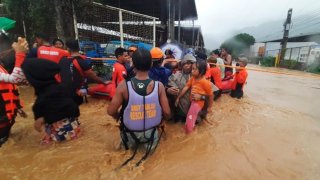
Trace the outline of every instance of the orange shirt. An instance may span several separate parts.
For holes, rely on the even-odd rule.
[[[207,69],[206,70],[205,77],[206,79],[210,79],[211,75],[210,70],[210,64],[207,64]]]
[[[117,87],[119,83],[123,80],[124,80],[127,75],[127,72],[125,66],[123,64],[116,62],[113,67],[112,80],[112,84],[113,82],[116,86]]]
[[[68,51],[62,49],[56,48],[52,46],[40,46],[37,51],[37,58],[46,59],[52,61],[58,64],[62,57],[66,56],[67,58],[70,55]]]
[[[207,96],[212,96],[213,94],[211,85],[210,81],[206,80],[205,77],[201,78],[202,79],[197,80],[193,77],[187,82],[186,86],[190,88],[191,88],[191,95],[194,94],[199,94]],[[204,100],[198,100],[200,101],[196,101],[201,108],[204,106]]]
[[[212,79],[213,79],[215,86],[217,86],[220,90],[222,86],[221,73],[220,69],[217,67],[212,67],[210,70],[210,74]]]
[[[110,93],[110,95],[112,98],[115,94],[116,89],[120,82],[124,80],[127,75],[127,73],[126,69],[124,65],[118,62],[117,62],[113,65],[112,80],[111,89],[112,89]]]
[[[242,87],[243,90],[243,86],[246,81],[248,74],[246,70],[247,69],[243,69],[238,72],[240,73],[235,73],[234,79],[232,85],[232,90],[235,90],[236,89],[236,85],[239,84],[243,84]]]

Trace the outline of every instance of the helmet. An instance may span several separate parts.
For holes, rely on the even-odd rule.
[[[163,58],[164,55],[161,49],[157,47],[155,47],[150,50],[150,52],[153,60],[154,59],[159,59]]]

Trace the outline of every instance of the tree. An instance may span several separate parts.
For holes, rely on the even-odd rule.
[[[16,20],[16,26],[14,33],[22,35],[26,34],[29,39],[33,36],[34,32],[38,31],[45,32],[50,32],[54,26],[54,11],[50,1],[40,0],[5,0],[4,3],[8,11],[9,15],[12,19]],[[26,31],[24,34],[24,27]]]
[[[4,0],[4,5],[8,11],[9,15],[12,19],[16,20],[16,27],[13,33],[20,35],[24,35],[24,28],[25,27],[27,37],[29,41],[34,37],[35,32],[43,32],[47,34],[52,38],[58,37],[64,40],[68,38],[75,38],[74,21],[73,17],[75,13],[79,18],[84,18],[89,17],[86,10],[91,8],[90,4],[92,4],[93,0]],[[23,27],[23,23],[25,26]]]
[[[233,57],[237,57],[241,54],[246,54],[252,44],[253,45],[255,42],[255,38],[252,36],[246,33],[241,33],[227,40],[221,44],[220,48],[228,48]]]

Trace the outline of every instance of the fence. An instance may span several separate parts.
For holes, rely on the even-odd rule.
[[[122,9],[93,2],[91,6],[88,8],[85,16],[81,15],[82,14],[77,15],[77,25],[79,37],[79,41],[89,40],[101,43],[106,43],[110,41],[120,41],[121,46],[124,47],[124,41],[137,41],[155,45],[156,37],[156,17],[149,16]]]
[[[319,60],[320,54],[320,46],[305,46],[303,47],[287,48],[286,51],[284,59],[285,61],[287,60],[296,61],[306,66],[310,65],[316,61]],[[280,54],[281,49],[277,49],[273,50],[266,50],[265,55],[265,57],[271,56],[274,57]]]

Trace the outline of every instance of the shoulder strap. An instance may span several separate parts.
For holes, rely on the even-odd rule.
[[[84,77],[84,73],[79,63],[78,62],[78,58],[76,57],[74,57],[72,61],[72,62],[74,66],[81,75],[83,77]]]

